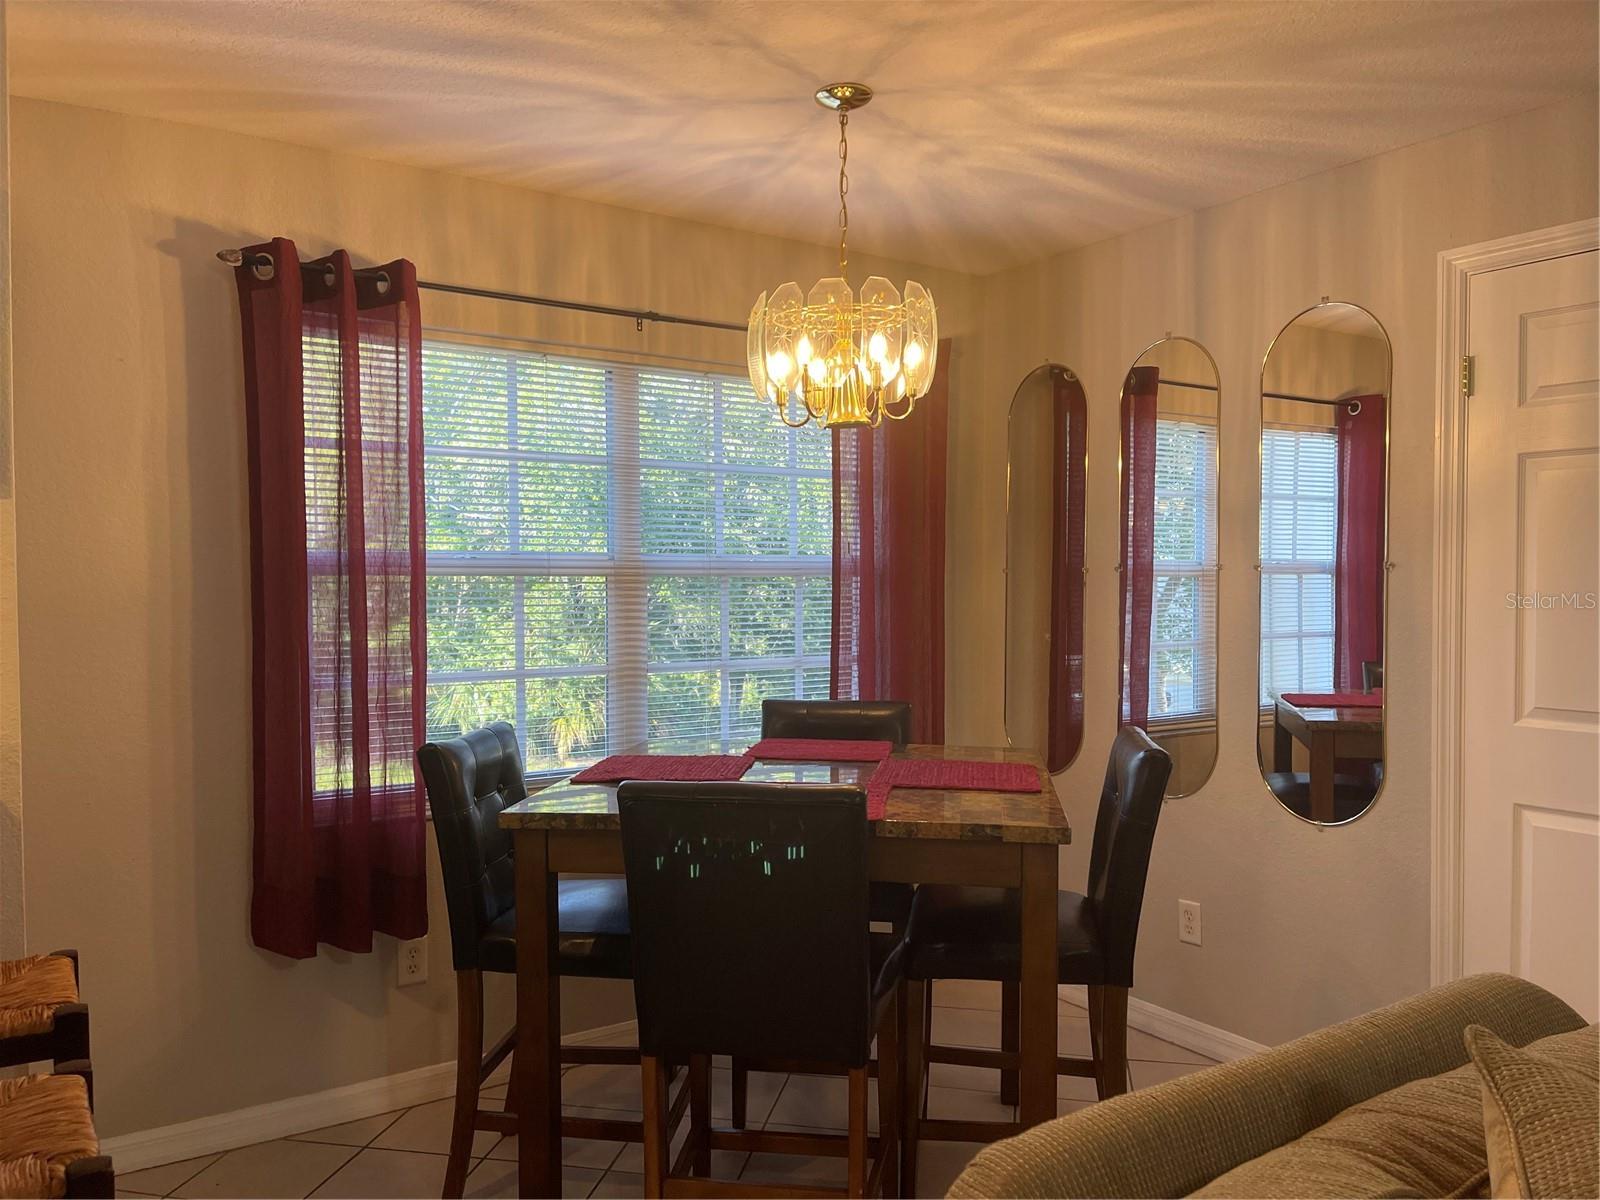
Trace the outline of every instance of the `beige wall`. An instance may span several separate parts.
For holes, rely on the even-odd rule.
[[[1426,987],[1429,968],[1429,695],[1436,256],[1439,250],[1596,215],[1596,96],[1590,96],[1410,147],[985,280],[985,399],[995,420],[961,449],[979,480],[1004,471],[1004,406],[1021,377],[1046,356],[1069,364],[1083,376],[1090,403],[1086,744],[1078,763],[1058,779],[1078,836],[1063,865],[1066,886],[1083,876],[1101,767],[1114,730],[1116,651],[1116,408],[1122,374],[1140,349],[1167,331],[1195,336],[1214,354],[1222,377],[1221,502],[1220,753],[1215,773],[1200,793],[1165,806],[1149,880],[1134,992],[1148,1001],[1263,1042],[1275,1042]],[[1348,828],[1318,831],[1281,811],[1259,779],[1254,749],[1257,664],[1257,389],[1263,353],[1284,322],[1325,295],[1364,304],[1384,323],[1394,344],[1393,477],[1389,670],[1389,783],[1369,815]],[[973,663],[1001,663],[1003,492],[984,486],[964,494],[980,532],[965,611],[979,615],[965,652]],[[1001,673],[974,669],[968,676],[977,690],[953,734],[983,742],[997,736]],[[1179,896],[1202,904],[1205,946],[1179,945],[1174,914]]]
[[[14,101],[16,185],[18,528],[26,787],[31,797],[27,850],[30,946],[77,944],[94,1013],[101,1133],[116,1135],[440,1062],[452,1056],[453,1008],[446,922],[434,886],[428,985],[396,990],[392,943],[370,957],[335,953],[296,963],[253,949],[248,940],[250,757],[248,538],[239,333],[234,283],[214,251],[283,233],[309,257],[343,245],[360,261],[412,257],[421,277],[740,321],[763,288],[833,273],[834,251],[211,131],[26,100]],[[424,294],[426,322],[743,362],[743,335],[661,328],[637,336],[630,322]],[[966,443],[967,397],[979,395],[968,280],[856,256],[857,274],[915,275],[932,289],[955,345],[951,445]],[[566,1005],[568,1028],[597,1026],[629,1015],[626,985],[593,985]],[[818,236],[828,237],[832,211],[819,191]],[[958,595],[950,608],[953,629],[972,624]]]

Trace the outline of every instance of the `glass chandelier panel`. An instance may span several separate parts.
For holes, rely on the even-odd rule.
[[[847,282],[848,113],[872,98],[865,84],[834,84],[817,91],[817,102],[840,113],[840,275],[818,281],[805,296],[793,281],[760,296],[750,314],[747,343],[748,370],[757,395],[774,404],[781,420],[794,428],[811,422],[823,428],[877,427],[885,417],[896,420],[909,416],[932,382],[937,358],[937,314],[931,294],[919,282],[907,280],[903,294],[887,279],[872,275],[855,295]]]

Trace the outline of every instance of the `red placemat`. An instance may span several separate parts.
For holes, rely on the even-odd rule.
[[[881,761],[889,757],[893,747],[890,741],[766,738],[753,745],[748,753],[753,757],[768,760],[785,761],[862,762]]]
[[[571,777],[572,783],[612,783],[628,780],[709,782],[738,780],[748,770],[752,760],[748,755],[733,756],[715,755],[612,755],[600,761]]]
[[[1370,693],[1352,692],[1322,693],[1284,693],[1279,697],[1286,702],[1297,707],[1383,707],[1383,689],[1379,688]]]
[[[869,780],[867,787],[869,820],[881,819],[884,814],[888,793],[893,787],[1035,793],[1042,790],[1038,769],[1030,764],[935,759],[891,759],[881,764]]]

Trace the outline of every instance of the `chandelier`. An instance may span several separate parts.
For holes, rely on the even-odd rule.
[[[907,280],[903,295],[883,276],[868,277],[857,298],[847,282],[848,184],[848,114],[871,101],[872,89],[860,83],[836,83],[817,90],[816,101],[839,115],[839,276],[819,280],[805,297],[792,280],[758,298],[749,318],[747,345],[749,375],[758,396],[775,404],[780,419],[792,428],[813,422],[822,428],[877,427],[886,416],[897,421],[910,415],[917,399],[926,394],[933,379],[937,352],[937,314],[931,294],[918,282]]]

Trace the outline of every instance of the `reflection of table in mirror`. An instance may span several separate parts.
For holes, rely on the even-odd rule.
[[[1293,741],[1298,740],[1307,747],[1309,754],[1309,815],[1311,820],[1324,823],[1334,821],[1335,761],[1341,757],[1380,760],[1384,757],[1383,732],[1383,709],[1379,707],[1298,707],[1278,697],[1275,703],[1273,769],[1277,772],[1291,772]]]

